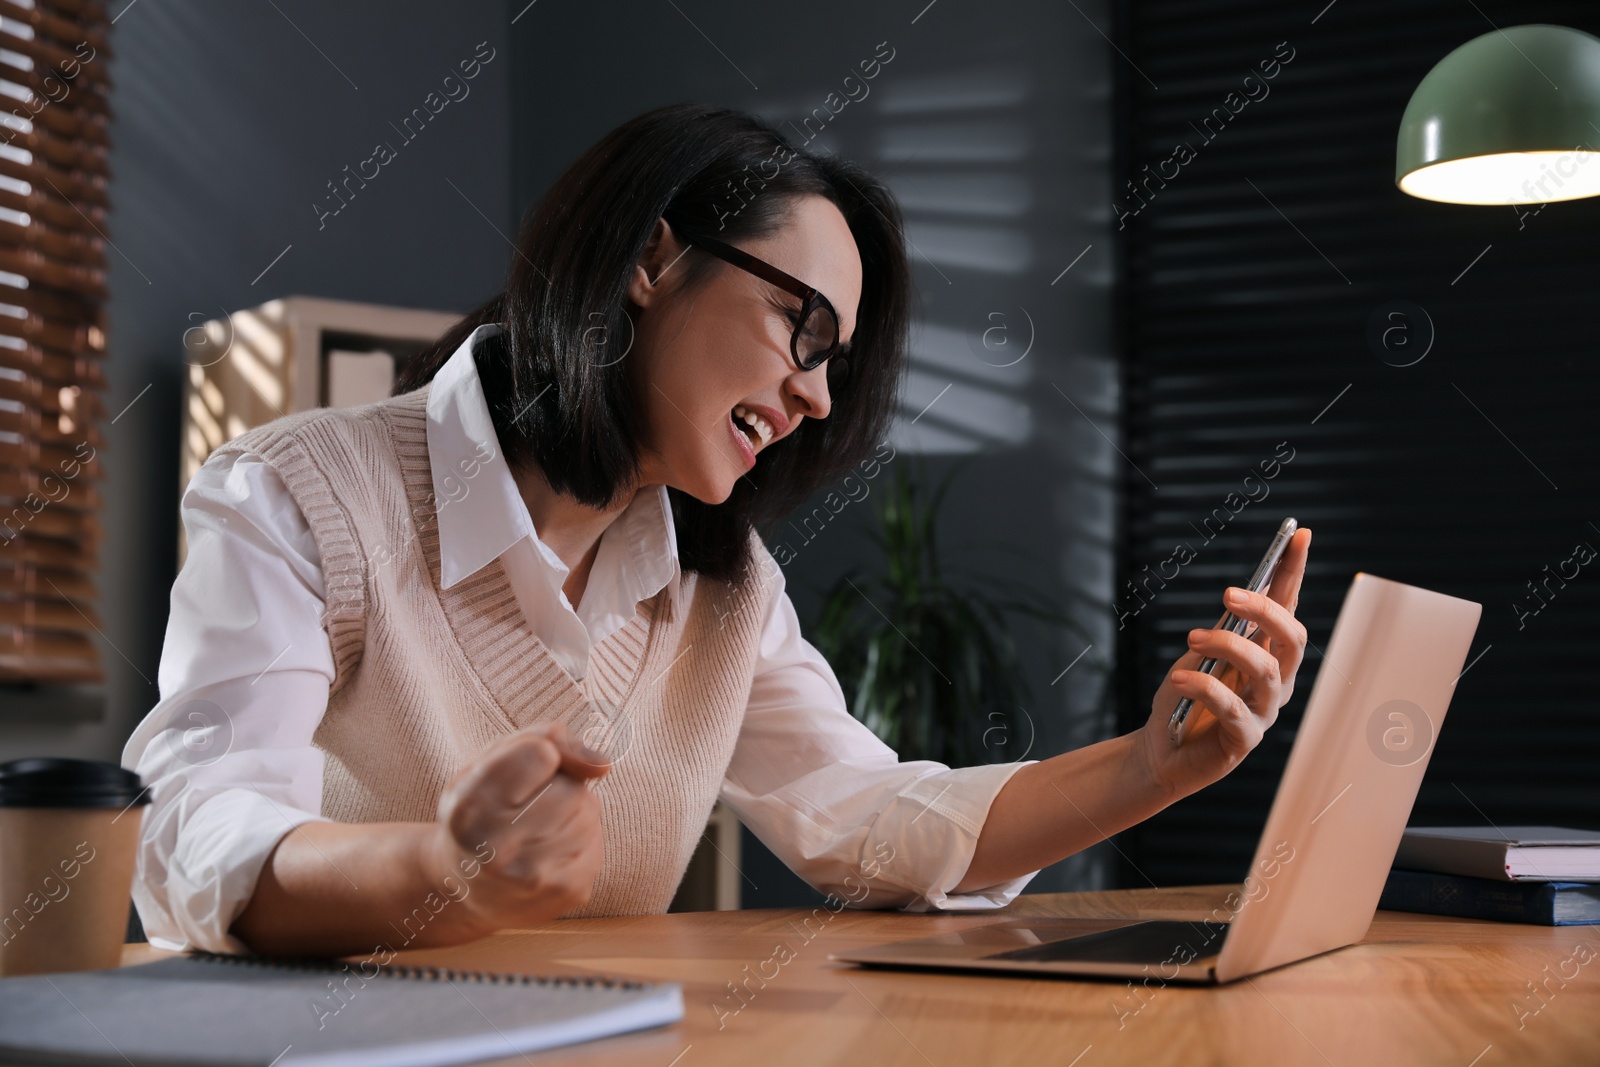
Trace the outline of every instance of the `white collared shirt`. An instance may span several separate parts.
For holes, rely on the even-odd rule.
[[[677,547],[666,486],[646,487],[613,521],[600,540],[590,578],[575,610],[562,589],[571,570],[537,535],[529,513],[500,448],[475,364],[468,351],[480,338],[500,333],[498,325],[480,326],[436,374],[427,403],[426,437],[433,474],[440,544],[441,588],[449,589],[501,556],[520,608],[558,662],[578,681],[586,676],[590,650],[634,617],[639,602],[653,596],[678,575]]]
[[[279,476],[260,456],[213,455],[193,477],[180,502],[189,551],[175,583],[158,680],[161,698],[126,743],[121,760],[151,787],[133,894],[148,936],[159,948],[246,952],[228,928],[248,902],[263,864],[285,832],[320,815],[324,753],[311,740],[326,710],[334,670],[329,642],[320,620],[325,598],[320,554],[302,514]],[[719,795],[778,857],[819,890],[835,891],[889,846],[894,859],[877,865],[873,891],[856,903],[918,910],[991,908],[1007,904],[1032,879],[1031,874],[980,891],[950,895],[967,870],[990,804],[1009,776],[1030,761],[953,769],[932,761],[905,762],[851,715],[831,667],[804,638],[781,579],[764,620],[745,719]],[[539,537],[496,438],[471,350],[498,325],[477,328],[440,369],[429,392],[426,431],[440,534],[441,585],[448,588],[500,557],[525,618],[552,654],[576,680],[586,675],[590,650],[633,617],[639,604],[679,576],[676,539],[665,486],[643,489],[603,533],[583,596],[575,610],[562,590],[569,569]]]

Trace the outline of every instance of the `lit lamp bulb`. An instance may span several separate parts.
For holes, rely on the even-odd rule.
[[[1534,24],[1492,31],[1461,45],[1442,59],[1419,84],[1405,110],[1397,143],[1396,180],[1400,190],[1422,199],[1471,205],[1512,205],[1563,201],[1600,194],[1600,38],[1568,27]]]

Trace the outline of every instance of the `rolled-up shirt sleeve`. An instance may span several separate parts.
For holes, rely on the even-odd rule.
[[[321,618],[324,605],[320,557],[303,517],[277,474],[256,456],[214,456],[195,474],[180,503],[189,552],[171,592],[171,607],[158,677],[160,699],[132,734],[122,753],[122,764],[138,772],[149,790],[132,894],[148,938],[156,947],[242,953],[249,949],[227,931],[248,903],[265,861],[285,833],[303,823],[320,819],[323,755],[311,742],[326,707],[335,668]]]
[[[1015,772],[1032,761],[953,768],[935,761],[900,761],[896,753],[851,714],[836,677],[825,659],[802,636],[794,608],[780,581],[769,602],[746,716],[721,791],[721,798],[765,845],[811,886],[858,907],[899,907],[908,911],[988,909],[1003,906],[1019,894],[1038,871],[991,886],[958,894],[952,892],[966,874],[994,797]]]

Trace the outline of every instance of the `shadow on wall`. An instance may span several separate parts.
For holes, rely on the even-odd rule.
[[[945,46],[893,38],[877,46],[875,78],[842,81],[842,92],[787,92],[775,104],[770,80],[734,104],[752,110],[812,150],[853,158],[885,178],[901,201],[919,302],[912,338],[912,364],[891,440],[851,484],[818,494],[773,541],[793,549],[782,560],[801,621],[813,619],[820,592],[842,573],[876,560],[865,532],[874,521],[869,496],[888,481],[870,474],[911,454],[926,457],[929,477],[940,478],[958,457],[966,461],[944,509],[940,538],[950,561],[1051,591],[1095,637],[1088,650],[1080,638],[1033,629],[1017,633],[1036,707],[1020,708],[1015,730],[1034,742],[1028,758],[1040,758],[1102,738],[1114,728],[1107,677],[1078,664],[1087,651],[1111,660],[1115,628],[1109,609],[1114,569],[1112,549],[1119,467],[1117,370],[1110,348],[1111,221],[1108,208],[1109,90],[1100,41],[1086,20],[1060,25],[1085,61],[1065,69],[1056,50],[1022,38],[973,46],[954,26]],[[747,907],[807,903],[820,899],[746,833]],[[1111,866],[1093,849],[1041,873],[1030,890],[1082,889],[1110,885]],[[971,56],[997,45],[1012,48],[1011,63]]]

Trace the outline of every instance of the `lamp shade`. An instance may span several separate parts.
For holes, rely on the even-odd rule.
[[[1397,143],[1396,181],[1402,191],[1421,198],[1452,203],[1490,205],[1545,203],[1600,194],[1600,38],[1568,27],[1532,24],[1491,31],[1462,45],[1441,59],[1419,84],[1404,111]]]

